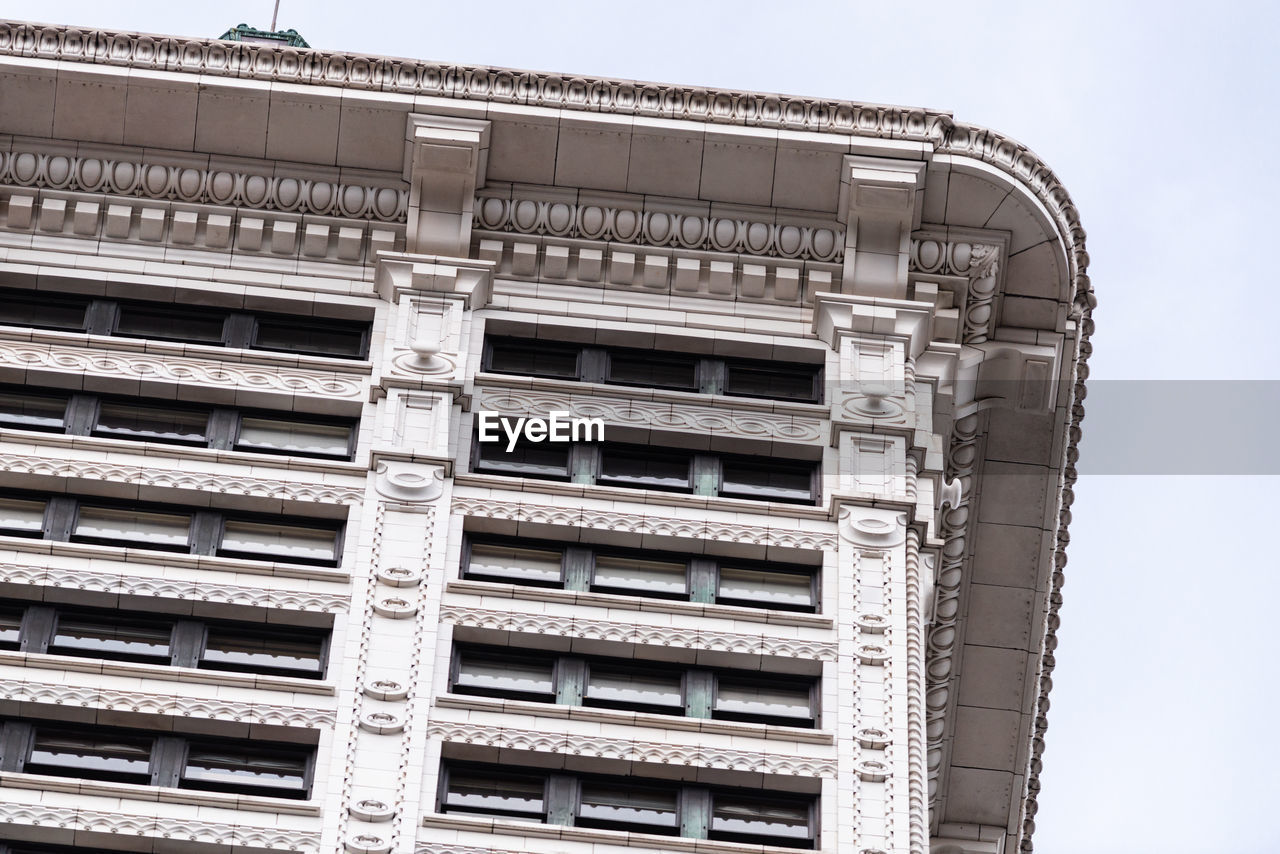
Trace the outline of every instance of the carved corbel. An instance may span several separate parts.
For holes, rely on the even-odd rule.
[[[405,177],[410,183],[406,239],[406,247],[409,253],[459,257],[468,256],[476,190],[484,185],[490,137],[490,121],[412,114],[408,118],[406,141]]]
[[[954,386],[955,417],[959,417],[987,409],[1001,408],[1024,412],[1052,412],[1056,405],[1062,354],[1061,336],[1044,332],[1044,337],[1055,339],[1051,343],[1031,344],[1016,342],[991,341],[966,347],[959,360]]]
[[[908,293],[908,268],[911,246],[911,232],[919,226],[920,210],[919,200],[924,188],[925,164],[921,162],[849,155],[844,159],[839,210],[846,226],[842,291],[847,294],[904,299]]]

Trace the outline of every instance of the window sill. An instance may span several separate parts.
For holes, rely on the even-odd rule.
[[[466,817],[436,813],[423,815],[420,826],[460,831],[474,831],[512,836],[550,838],[583,843],[600,843],[604,845],[648,848],[663,852],[683,851],[693,854],[793,854],[798,850],[813,850],[782,846],[727,842],[624,831],[601,830],[546,824],[509,821],[499,818]],[[518,850],[510,846],[507,850]]]
[[[0,325],[0,339],[55,345],[88,346],[107,351],[141,353],[178,358],[195,358],[264,366],[293,367],[361,376],[367,376],[373,371],[372,363],[367,359],[347,359],[322,356],[298,355],[266,350],[248,349],[120,336],[94,335],[82,332],[71,332]]]
[[[450,593],[556,602],[610,609],[693,615],[711,618],[807,627],[830,630],[834,628],[833,619],[809,613],[736,606],[604,593],[571,591],[553,588],[468,580],[449,580],[446,585],[446,593]]]
[[[830,732],[817,729],[695,718],[580,706],[575,706],[456,694],[439,694],[434,701],[437,707],[550,717],[633,726],[642,726],[774,740],[830,745],[834,743],[834,735]]]
[[[595,383],[480,372],[475,375],[474,383],[478,386],[528,389],[538,391],[567,393],[588,397],[610,397],[634,400],[649,400],[694,406],[757,412],[769,412],[822,420],[830,417],[831,407],[825,404],[671,390],[602,383]]]
[[[8,536],[0,536],[0,548],[28,554],[47,554],[73,557],[84,560],[95,559],[161,567],[169,566],[177,568],[236,574],[286,577],[348,584],[352,578],[348,573],[336,568],[299,564],[282,563],[190,554],[183,552],[171,552]],[[195,580],[185,582],[175,578],[173,585],[191,584],[190,598],[199,599]]]
[[[236,687],[330,696],[336,695],[335,684],[318,680],[169,666],[164,665],[96,659],[77,656],[19,652],[10,650],[0,650],[0,665],[6,665],[55,670],[100,673],[106,675]]]
[[[66,447],[97,451],[117,455],[130,452],[150,458],[192,459],[254,467],[259,469],[304,470],[337,475],[348,475],[360,480],[352,485],[363,487],[368,466],[349,461],[329,460],[314,457],[218,450],[203,447],[137,440],[63,434],[40,431],[26,431],[13,428],[0,428],[0,441],[13,444],[46,447]]]
[[[732,513],[787,518],[799,518],[828,521],[833,517],[825,505],[728,498],[716,496],[700,496],[671,492],[578,484],[533,478],[525,478],[469,472],[455,474],[455,486],[478,487],[519,493],[527,497],[538,493],[569,496],[577,498],[595,498],[603,501],[673,507],[685,507],[703,510],[720,510]]]
[[[151,786],[48,775],[7,772],[0,772],[0,788],[18,788],[120,799],[160,802],[257,812],[317,816],[321,814],[321,804],[311,800],[298,800]]]

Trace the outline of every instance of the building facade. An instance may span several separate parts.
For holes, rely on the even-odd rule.
[[[0,773],[0,851],[89,851],[619,854],[624,851],[1002,854],[1030,851],[1093,302],[1078,215],[1052,172],[1020,144],[933,111],[405,61],[259,44],[13,24],[0,24]]]

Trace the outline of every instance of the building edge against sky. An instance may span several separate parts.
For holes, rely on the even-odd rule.
[[[15,603],[0,660],[6,682],[0,837],[127,850],[534,852],[642,849],[726,852],[808,846],[830,851],[988,853],[1030,850],[1093,303],[1079,217],[1055,175],[1021,144],[934,111],[417,62],[252,44],[8,23],[0,29],[0,321],[0,581]],[[493,456],[472,440],[479,410],[534,417],[556,410],[605,419],[607,444]],[[521,651],[522,681],[486,668],[502,646]],[[150,641],[121,640],[121,625],[157,614]],[[105,734],[136,752],[85,763]]]

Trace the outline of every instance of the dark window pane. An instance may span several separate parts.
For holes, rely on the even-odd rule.
[[[20,632],[24,612],[22,608],[2,608],[0,612],[0,649],[17,650],[20,644]]]
[[[317,678],[322,677],[323,639],[300,632],[288,634],[273,632],[268,633],[224,626],[210,626],[207,632],[205,647],[199,663],[200,668]]]
[[[603,452],[601,470],[597,483],[642,488],[670,490],[688,490],[690,486],[690,462],[688,457],[664,455],[642,451],[631,451],[605,447]]]
[[[592,585],[593,589],[602,589],[639,595],[684,596],[687,592],[687,565],[681,562],[649,560],[602,554],[596,556]]]
[[[0,497],[0,534],[12,536],[20,536],[39,537],[43,536],[43,523],[46,501],[40,500],[13,499]]]
[[[735,839],[745,837],[797,841],[810,840],[812,833],[809,824],[810,808],[804,804],[782,804],[756,798],[716,794],[713,800],[711,831],[712,838]]]
[[[118,335],[219,345],[223,343],[224,314],[220,312],[197,313],[174,310],[153,309],[124,303],[120,307],[116,331]]]
[[[168,664],[171,660],[170,647],[172,624],[160,621],[141,621],[127,617],[128,624],[119,623],[106,619],[75,615],[59,616],[54,635],[49,647],[50,653],[82,656],[115,660],[124,660]]]
[[[16,295],[12,292],[0,292],[0,324],[27,327],[80,331],[85,328],[85,317],[88,300],[62,299],[51,296]]]
[[[664,358],[650,354],[628,353],[610,353],[608,381],[612,383],[657,388],[697,391],[696,362],[691,358],[682,359]]]
[[[655,711],[683,714],[683,697],[680,675],[675,673],[645,673],[592,666],[588,676],[584,697],[587,704]]]
[[[716,717],[740,720],[762,720],[775,719],[798,725],[811,725],[814,716],[809,686],[794,685],[775,680],[771,682],[738,680],[722,677],[717,682],[713,712]]]
[[[777,572],[722,566],[719,571],[717,601],[746,604],[759,607],[801,609],[810,609],[814,608],[812,576],[804,573]]]
[[[523,660],[515,658],[468,654],[460,655],[458,674],[454,687],[457,692],[497,696],[504,696],[552,702],[555,694],[552,663]]]
[[[578,824],[590,827],[609,827],[654,833],[676,833],[679,827],[677,790],[674,786],[666,790],[641,789],[596,783],[583,783],[578,812]]]
[[[314,456],[347,458],[350,454],[351,427],[339,425],[311,424],[300,422],[246,416],[241,418],[235,449],[239,450]]]
[[[767,463],[749,462],[725,459],[723,466],[722,495],[735,497],[809,503],[813,501],[812,475],[815,468],[811,465],[774,461]]]
[[[730,363],[726,367],[727,372],[725,390],[730,395],[800,401],[817,401],[816,379],[818,372],[818,367],[771,367]]]
[[[549,479],[568,478],[568,445],[524,442],[517,445],[513,451],[506,452],[505,436],[500,442],[478,443],[480,457],[475,468],[479,471]]]
[[[72,540],[159,549],[184,550],[188,548],[191,517],[187,515],[167,514],[98,507],[81,506],[72,533]]]
[[[546,584],[560,584],[562,577],[562,553],[558,550],[525,548],[487,543],[472,543],[470,550],[470,556],[466,576],[521,583]]]
[[[218,554],[266,560],[331,563],[337,560],[337,533],[334,529],[237,520],[229,520],[225,522]]]
[[[358,327],[328,323],[305,318],[283,320],[260,320],[257,325],[253,346],[257,348],[315,355],[345,357],[361,357],[365,354],[364,330]]]
[[[168,409],[121,403],[101,403],[99,415],[93,434],[126,439],[156,441],[189,444],[205,444],[207,440],[207,430],[208,416],[205,412]]]
[[[578,348],[538,343],[521,343],[506,341],[495,341],[492,345],[488,370],[493,372],[552,378],[578,379]]]
[[[37,728],[32,751],[24,767],[25,772],[61,776],[146,784],[150,783],[150,755],[153,741],[150,737],[121,736]]]
[[[306,776],[307,757],[299,753],[276,751],[257,748],[249,749],[213,744],[194,743],[189,747],[186,766],[182,774],[180,785],[185,788],[297,798],[305,798],[307,793]]]
[[[489,774],[454,770],[449,775],[448,786],[442,801],[443,811],[476,813],[539,822],[545,821],[544,791],[545,779],[535,776]]]
[[[65,414],[68,399],[62,397],[42,396],[23,393],[0,392],[0,427],[4,427],[61,432],[65,429]]]

